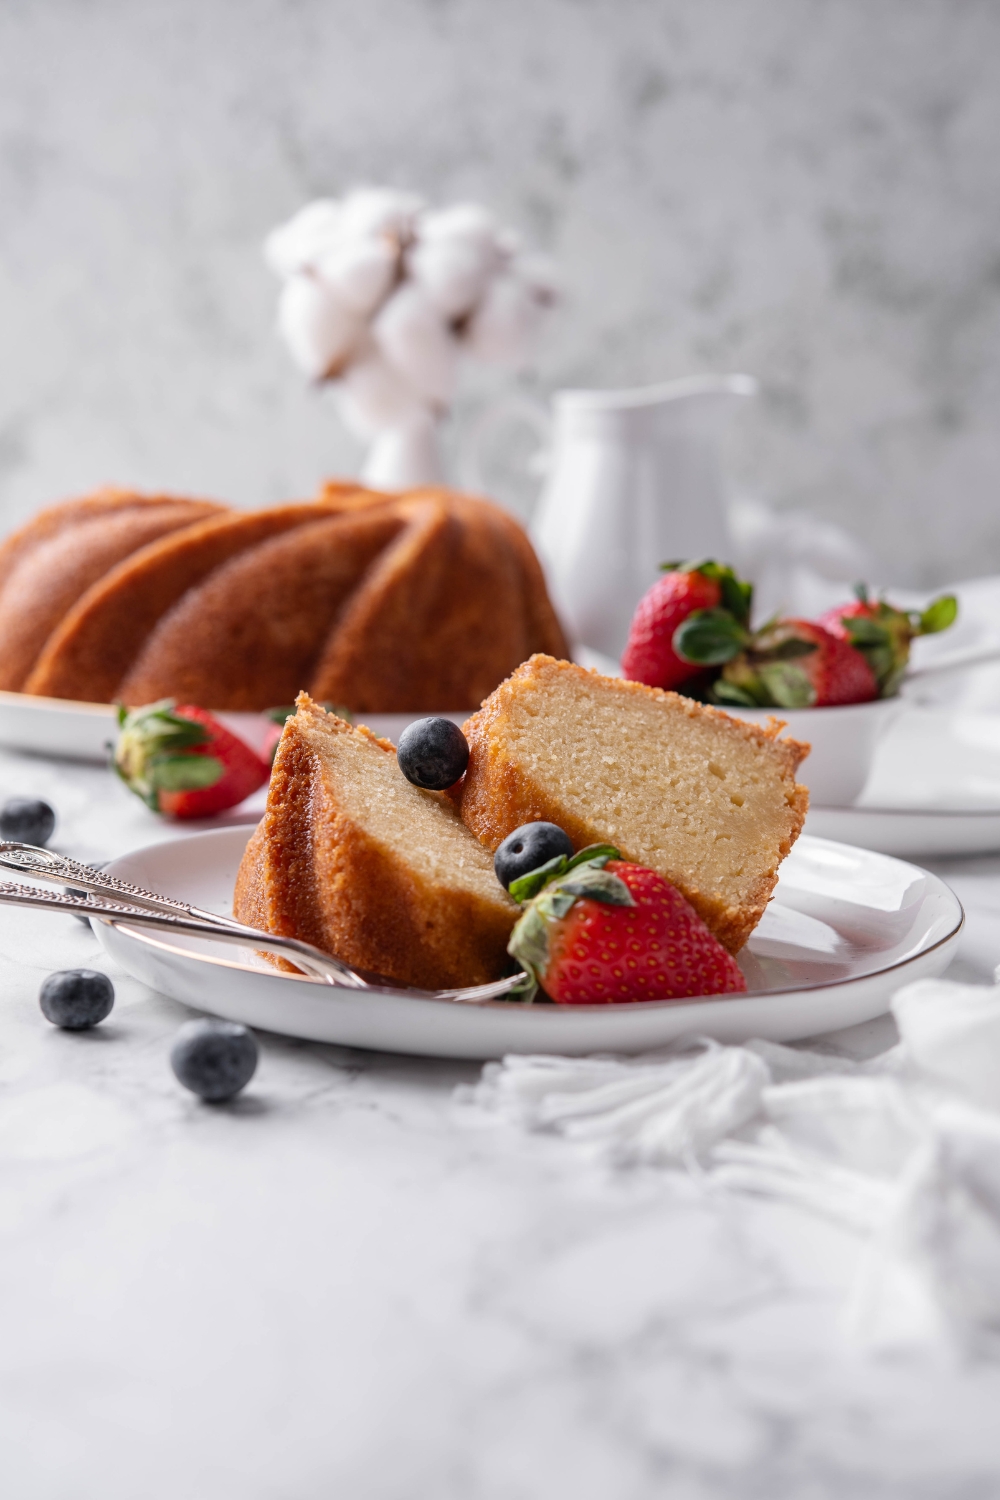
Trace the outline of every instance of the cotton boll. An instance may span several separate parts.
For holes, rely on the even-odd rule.
[[[428,402],[446,403],[451,399],[455,384],[458,346],[426,292],[417,284],[403,284],[386,302],[372,326],[373,337],[387,360]]]
[[[340,202],[340,229],[344,238],[362,238],[388,235],[400,240],[409,239],[417,215],[423,206],[423,200],[416,195],[393,189],[364,187],[352,190]]]
[[[394,243],[385,237],[345,240],[322,256],[316,263],[316,272],[344,303],[361,316],[367,318],[376,310],[390,290],[396,278],[399,253]]]
[[[407,270],[412,279],[426,294],[439,314],[448,321],[465,317],[482,297],[497,266],[497,253],[492,245],[482,246],[466,239],[442,239],[416,243],[407,257]]]
[[[313,275],[304,272],[292,276],[284,285],[279,299],[278,327],[295,361],[310,378],[318,380],[330,377],[347,359],[362,337],[365,321],[341,301],[326,284]]]
[[[506,272],[493,280],[471,318],[464,336],[464,342],[470,353],[486,362],[516,364],[523,358],[550,301],[549,295],[532,286],[514,272]]]
[[[311,264],[335,243],[340,233],[341,208],[337,203],[328,199],[318,199],[306,205],[284,224],[277,227],[266,238],[263,251],[266,264],[279,277],[288,277]]]
[[[498,227],[492,215],[477,204],[461,204],[442,211],[422,213],[417,223],[417,241],[407,255],[407,268],[414,281],[424,289],[440,313],[449,321],[466,316],[483,295],[490,278],[501,266],[501,256],[497,247]]]
[[[354,360],[334,387],[339,410],[344,421],[358,437],[367,440],[386,429],[406,426],[432,415],[431,406],[384,357],[377,347],[369,342],[359,357]]]
[[[484,249],[495,249],[500,230],[494,217],[482,206],[472,203],[455,205],[443,210],[424,211],[419,217],[416,227],[417,236],[420,241],[429,244],[444,240],[449,241],[459,240],[477,245]]]

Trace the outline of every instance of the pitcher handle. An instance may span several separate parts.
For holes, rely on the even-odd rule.
[[[552,421],[549,412],[541,402],[521,393],[514,392],[491,400],[471,420],[459,440],[456,457],[456,467],[460,485],[466,490],[498,499],[502,504],[508,504],[504,497],[494,495],[494,484],[489,475],[489,449],[506,429],[528,428],[537,440],[537,446],[523,465],[524,474],[537,481],[534,495],[529,507],[516,507],[523,520],[528,522],[537,502],[541,484],[550,467]]]

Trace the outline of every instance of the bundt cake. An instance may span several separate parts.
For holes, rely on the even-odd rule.
[[[506,945],[519,910],[494,876],[492,856],[464,825],[445,795],[416,789],[400,772],[392,744],[323,710],[302,693],[294,716],[286,721],[273,768],[265,815],[248,844],[237,878],[233,909],[237,918],[261,930],[302,938],[362,969],[402,983],[432,988],[473,984],[500,976],[508,962]]]
[[[217,710],[261,710],[293,700],[300,689],[364,713],[471,709],[531,652],[568,653],[528,537],[509,514],[488,502],[437,489],[392,496],[341,483],[326,485],[316,501],[244,513],[208,502],[108,491],[47,509],[0,545],[0,687],[35,695],[136,705],[172,695]]]
[[[19,690],[60,621],[86,591],[129,555],[218,512],[222,507],[209,503],[108,491],[101,494],[44,511],[0,547],[0,688]]]
[[[577,847],[599,842],[613,843],[626,859],[658,871],[678,888],[729,952],[737,953],[757,924],[776,884],[779,865],[802,829],[809,797],[794,775],[809,746],[779,736],[780,723],[762,728],[676,694],[605,676],[538,654],[520,666],[463,726],[470,748],[467,773],[454,792],[464,822],[493,851],[512,830],[532,820],[552,821],[564,829]]]

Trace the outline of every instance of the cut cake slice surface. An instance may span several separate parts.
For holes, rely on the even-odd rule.
[[[237,878],[233,911],[238,918],[266,931],[302,938],[362,969],[402,983],[431,988],[477,984],[500,976],[510,962],[505,948],[519,910],[494,877],[492,856],[464,825],[447,797],[415,788],[401,775],[392,744],[321,710],[306,694],[299,694],[296,716],[287,720],[272,773],[265,816],[248,845]]]
[[[593,842],[612,842],[624,858],[659,871],[682,892],[729,951],[738,952],[760,919],[777,881],[779,865],[800,833],[808,805],[808,790],[795,782],[795,773],[809,746],[779,736],[779,726],[762,728],[675,694],[604,676],[570,663],[537,654],[519,667],[463,726],[471,749],[468,770],[455,795],[464,821],[491,850],[522,823],[542,819],[562,826],[578,848]]]

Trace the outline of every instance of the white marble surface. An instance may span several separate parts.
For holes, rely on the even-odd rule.
[[[882,553],[882,577],[927,583],[989,571],[1000,565],[994,498],[1000,485],[1000,173],[1000,7],[986,0],[836,0],[631,0],[461,0],[170,0],[0,5],[0,530],[42,503],[108,480],[206,493],[247,505],[312,493],[321,477],[358,461],[326,398],[304,387],[272,332],[276,290],[259,257],[263,233],[309,197],[370,179],[422,190],[436,200],[484,199],[563,265],[569,298],[529,385],[631,384],[712,369],[742,369],[761,378],[765,394],[733,447],[737,476],[764,499],[848,522]]]
[[[36,1006],[39,982],[52,968],[106,963],[92,933],[71,919],[0,908],[0,1465],[4,1492],[21,1500],[328,1499],[526,1500],[563,1495],[579,1500],[892,1497],[984,1500],[1000,1483],[996,1430],[1000,1367],[961,1363],[943,1346],[872,1356],[858,1352],[845,1335],[845,1302],[863,1246],[852,1235],[801,1212],[739,1196],[711,1197],[698,1182],[668,1171],[617,1175],[563,1143],[487,1124],[453,1098],[476,1068],[262,1039],[261,1068],[243,1099],[228,1108],[204,1107],[174,1083],[166,1055],[184,1010],[116,972],[116,1010],[97,1032],[74,1036],[51,1029]],[[48,796],[61,814],[53,846],[95,860],[170,833],[104,771],[0,753],[0,798],[19,792]],[[970,907],[969,935],[954,972],[986,979],[1000,956],[1000,857],[938,865]],[[858,1055],[886,1045],[889,1027],[878,1022],[835,1043]]]

